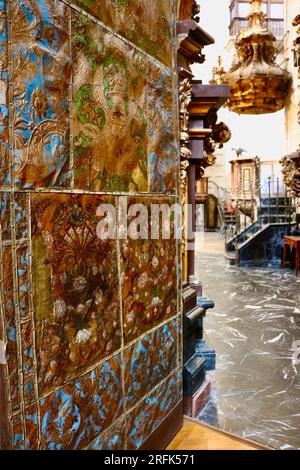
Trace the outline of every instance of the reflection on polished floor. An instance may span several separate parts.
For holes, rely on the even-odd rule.
[[[226,431],[277,449],[300,449],[300,367],[293,357],[295,342],[300,340],[300,277],[296,278],[291,271],[281,270],[239,268],[234,266],[228,267],[222,253],[206,253],[197,254],[197,269],[206,293],[215,301],[215,308],[207,313],[205,324],[205,330],[210,342],[216,351],[217,358],[216,383],[216,393],[201,414],[199,418]]]

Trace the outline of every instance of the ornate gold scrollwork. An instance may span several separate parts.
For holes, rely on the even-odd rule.
[[[186,78],[181,81],[179,90],[180,118],[180,133],[181,155],[182,158],[189,158],[192,152],[188,149],[189,137],[189,116],[188,107],[191,101],[192,97],[192,86],[189,78]]]
[[[181,203],[183,208],[187,202],[187,198],[188,180],[187,173],[189,165],[189,159],[191,156],[191,151],[188,146],[190,138],[189,135],[189,113],[188,108],[192,98],[192,87],[190,78],[184,78],[180,81],[179,92],[179,114],[180,136],[180,185]],[[187,275],[187,256],[186,249],[187,245],[186,238],[186,232],[184,228],[181,248],[183,256],[183,275],[185,279]],[[184,209],[184,227],[186,223],[187,212]]]
[[[217,123],[218,117],[216,111],[211,111],[208,116],[207,121],[209,126],[212,130],[212,134],[204,139],[204,159],[202,166],[204,171],[205,167],[206,168],[215,164],[217,158],[213,153],[218,149],[223,148],[224,144],[230,140],[232,135],[231,131],[227,125],[223,122]]]
[[[284,181],[286,185],[292,192],[294,196],[299,197],[300,195],[300,153],[298,153],[298,157],[286,156],[280,162],[283,167],[282,172],[284,177]]]
[[[184,204],[186,199],[187,173],[187,169],[189,165],[189,159],[191,155],[191,151],[188,146],[189,142],[189,116],[188,107],[191,101],[192,97],[192,87],[191,82],[189,78],[185,78],[180,82],[179,93],[179,105],[180,127],[180,148],[181,166],[180,170],[181,194],[182,204]]]

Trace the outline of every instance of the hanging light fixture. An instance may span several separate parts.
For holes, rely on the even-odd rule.
[[[240,32],[236,40],[236,57],[230,69],[223,77],[223,82],[228,84],[231,89],[231,95],[228,102],[229,109],[240,114],[259,114],[272,113],[284,108],[286,99],[291,85],[291,74],[276,64],[276,58],[277,52],[275,46],[276,39],[272,32],[266,28],[266,17],[261,8],[262,4],[262,0],[251,0],[251,10],[247,18],[248,22],[248,26]]]

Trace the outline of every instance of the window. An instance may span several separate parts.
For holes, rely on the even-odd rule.
[[[267,3],[263,3],[262,6],[262,10],[266,15],[267,13]]]
[[[244,18],[249,15],[250,9],[250,3],[239,3],[239,17]]]
[[[283,2],[279,3],[274,1],[267,0],[262,3],[262,10],[269,18],[274,19],[284,19],[284,6]],[[237,17],[242,18],[246,18],[250,12],[251,7],[250,6],[250,1],[242,1],[236,0],[236,3],[232,3],[230,12],[231,16],[231,20]]]
[[[242,18],[243,18],[247,17],[250,12],[250,2],[239,2],[238,8],[239,10],[238,16]],[[262,6],[262,11],[265,13],[267,13],[267,3],[263,3]]]
[[[283,19],[284,17],[284,5],[280,3],[271,3],[270,6],[270,18],[277,19]]]
[[[251,168],[243,168],[242,173],[242,189],[244,192],[249,191],[250,191],[251,187]]]

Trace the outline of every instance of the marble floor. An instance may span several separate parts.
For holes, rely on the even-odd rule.
[[[208,311],[205,321],[205,332],[217,355],[217,368],[215,374],[216,387],[211,400],[198,418],[223,430],[277,449],[300,449],[300,351],[294,350],[300,347],[300,277],[296,278],[292,272],[287,270],[253,269],[239,268],[234,266],[228,267],[222,253],[206,253],[197,253],[197,270],[207,295],[215,301],[215,308]]]

